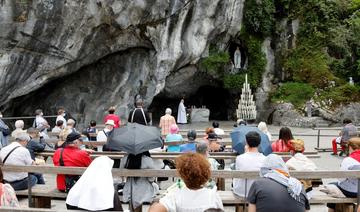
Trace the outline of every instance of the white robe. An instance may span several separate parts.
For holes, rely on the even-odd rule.
[[[240,50],[236,50],[234,54],[234,65],[236,69],[240,69],[241,67],[241,54]]]
[[[183,102],[181,101],[179,104],[178,108],[177,123],[184,124],[188,123],[187,122],[186,113],[186,109]]]
[[[114,207],[114,190],[112,172],[112,168],[114,161],[106,156],[100,156],[93,161],[73,187],[70,190],[67,196],[66,203],[73,206],[88,210],[96,211],[108,209]]]

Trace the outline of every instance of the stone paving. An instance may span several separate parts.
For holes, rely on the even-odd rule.
[[[316,164],[320,170],[338,170],[341,162],[344,157],[334,156],[330,155],[330,152],[319,152],[320,158],[312,159]],[[293,134],[302,134],[315,135],[310,137],[308,136],[294,136],[295,138],[299,138],[305,140],[305,148],[309,151],[313,151],[316,146],[317,142],[317,131],[309,128],[297,128],[291,127]],[[180,129],[192,129],[203,130],[211,125],[211,123],[199,123],[195,124],[180,125]],[[61,200],[52,200],[52,208],[58,211],[66,211],[65,201]],[[331,137],[321,137],[320,142],[320,147],[331,147]],[[46,182],[49,186],[54,187],[56,186],[55,175],[45,175]],[[310,211],[317,212],[323,212],[328,211],[324,205],[313,205]],[[224,129],[232,129],[234,122],[220,122],[220,127]],[[278,134],[280,127],[278,126],[269,126],[269,131],[273,134]],[[328,135],[337,135],[339,130],[329,130],[327,131],[322,131],[321,134]],[[172,184],[172,181],[162,182],[161,187],[165,188]],[[26,198],[20,200],[22,207],[27,207],[28,202]],[[226,182],[226,190],[231,190],[231,181],[229,178]],[[225,210],[226,212],[234,211],[233,207],[226,207]],[[337,179],[326,179],[325,182],[331,182]],[[228,168],[230,161],[227,161],[226,169]],[[144,211],[147,211],[148,206],[144,206]],[[124,204],[124,209],[127,209],[127,204]],[[273,140],[277,138],[277,136],[273,136]],[[47,163],[52,163],[49,159]]]

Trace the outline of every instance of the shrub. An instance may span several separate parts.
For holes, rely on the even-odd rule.
[[[262,37],[265,37],[270,36],[274,27],[275,20],[274,16],[275,10],[274,0],[263,0],[259,1],[255,0],[248,0],[250,1],[245,1],[244,10],[244,24],[247,32],[251,34],[256,34]]]
[[[351,85],[347,83],[347,84],[337,87],[333,87],[326,90],[321,91],[317,97],[316,96],[316,101],[317,101],[323,106],[331,108],[334,108],[342,104],[348,104],[352,102],[359,102],[360,100],[360,86],[356,85]]]
[[[296,108],[299,108],[303,106],[306,102],[312,98],[315,92],[315,89],[310,85],[305,83],[289,82],[281,85],[276,91],[272,93],[271,98],[273,102],[279,102],[277,101],[285,102],[289,102],[293,104]]]

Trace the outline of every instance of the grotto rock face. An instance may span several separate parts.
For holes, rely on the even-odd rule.
[[[65,105],[70,112],[92,114],[92,117],[100,118],[109,105],[117,105],[120,113],[126,113],[126,108],[132,105],[134,95],[139,92],[144,98],[147,105],[151,102],[153,97],[164,89],[168,75],[176,76],[176,72],[194,64],[206,53],[210,42],[221,37],[221,41],[225,42],[238,33],[241,27],[243,0],[125,0],[121,1],[109,0],[34,0],[30,1],[14,0],[1,0],[0,5],[0,106],[10,114],[17,112],[21,114],[30,113],[37,107],[43,107],[47,113],[53,113],[56,106]],[[171,84],[165,92],[171,93],[179,85]],[[91,117],[83,117],[87,122]]]

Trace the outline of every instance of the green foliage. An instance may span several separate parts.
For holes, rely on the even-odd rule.
[[[202,67],[209,73],[213,75],[215,75],[223,72],[223,69],[225,65],[229,63],[230,59],[230,57],[228,53],[223,51],[221,51],[213,47],[211,47],[209,51],[209,55],[208,57],[201,60],[200,65]]]
[[[291,51],[290,52],[284,64],[284,67],[287,72],[291,73],[294,81],[308,83],[315,87],[323,88],[328,86],[330,80],[333,80],[334,78],[333,74],[330,71],[329,67],[327,63],[327,56],[320,50],[314,49],[306,45],[297,48]]]
[[[323,91],[316,97],[316,100],[321,103],[325,106],[332,108],[336,107],[342,104],[348,104],[352,102],[359,102],[360,100],[360,86],[356,85],[355,85],[346,84],[338,87],[333,87]]]
[[[288,102],[292,103],[295,107],[299,108],[303,106],[306,102],[312,98],[315,92],[315,89],[310,85],[305,83],[287,82],[289,83],[285,83],[278,88],[272,95],[272,101],[276,102],[280,101],[281,102]]]
[[[247,35],[248,34],[244,34],[240,37],[245,41],[248,52],[247,51],[248,61],[247,73],[248,75],[248,81],[251,87],[256,88],[261,85],[262,79],[262,75],[264,71],[267,62],[264,54],[261,49],[262,44],[262,40],[256,37]],[[239,74],[228,74],[224,76],[224,87],[228,89],[234,89],[238,90],[241,89],[243,84],[245,80],[245,73]]]
[[[259,1],[255,0],[248,0],[250,1],[245,1],[244,10],[244,24],[248,33],[258,35],[262,37],[270,36],[274,27],[275,19],[273,14],[275,13],[275,8],[274,1],[272,0],[263,0]]]

